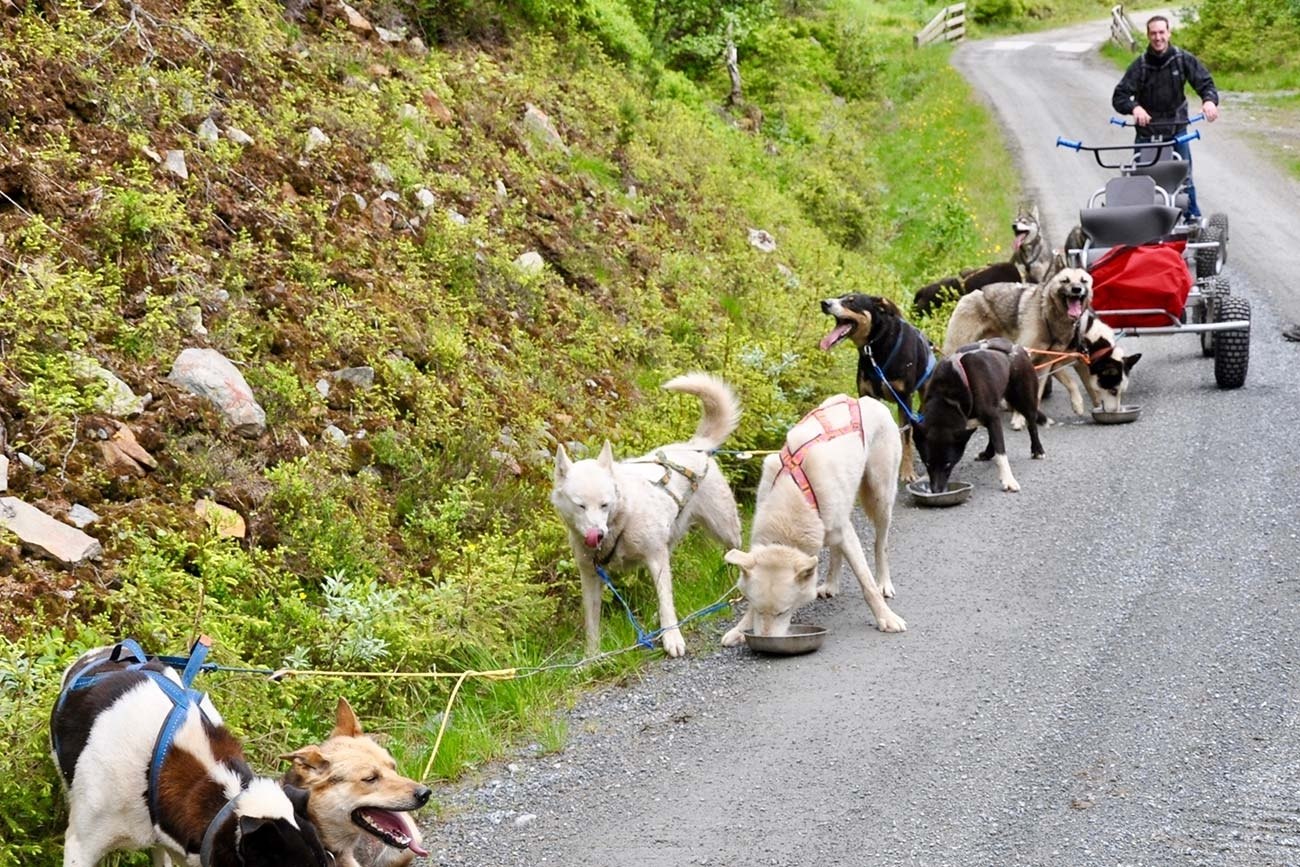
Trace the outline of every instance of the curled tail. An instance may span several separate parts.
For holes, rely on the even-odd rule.
[[[717,448],[738,426],[741,410],[739,402],[731,388],[719,378],[706,373],[690,373],[675,378],[662,385],[667,390],[695,395],[702,402],[702,414],[696,429],[688,444],[696,448],[709,449]]]

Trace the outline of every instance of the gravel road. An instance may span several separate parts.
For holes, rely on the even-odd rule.
[[[898,610],[910,626],[901,636],[878,633],[856,588],[803,613],[832,630],[824,649],[807,657],[766,660],[741,649],[712,652],[724,623],[693,633],[690,658],[654,663],[639,683],[588,696],[572,714],[569,745],[558,755],[520,757],[440,796],[447,809],[427,830],[433,864],[458,865],[837,865],[1300,865],[1300,542],[1297,515],[1300,347],[1279,338],[1281,319],[1300,319],[1300,237],[1294,212],[1300,191],[1254,151],[1228,94],[1223,118],[1194,147],[1202,207],[1232,217],[1230,280],[1254,305],[1251,370],[1244,390],[1221,392],[1191,336],[1128,338],[1129,350],[1143,352],[1130,398],[1144,408],[1137,424],[1104,427],[1070,416],[1059,388],[1048,410],[1066,422],[1044,432],[1047,460],[1030,462],[1027,436],[1009,432],[1010,458],[1024,492],[1001,494],[993,465],[962,461],[956,475],[975,484],[973,500],[953,510],[919,510],[900,497],[891,541]],[[1087,157],[1052,147],[1057,134],[1093,142],[1126,140],[1105,125],[1116,72],[1094,56],[1104,24],[965,46],[954,62],[997,111],[1056,246],[1104,175]]]

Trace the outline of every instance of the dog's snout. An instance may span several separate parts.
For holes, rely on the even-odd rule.
[[[834,303],[832,299],[825,299],[821,301],[821,308],[823,312],[828,314],[830,313]]]
[[[431,796],[432,791],[429,787],[421,786],[413,793],[416,800],[421,807],[427,804]]]

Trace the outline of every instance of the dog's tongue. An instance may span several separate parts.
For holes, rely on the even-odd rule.
[[[852,325],[846,324],[838,324],[835,328],[822,339],[819,345],[822,350],[828,350],[845,337],[852,329]]]
[[[1077,299],[1070,299],[1067,303],[1067,313],[1072,319],[1076,319],[1082,315],[1083,309],[1082,301]]]
[[[1027,238],[1028,234],[1027,232],[1018,232],[1015,234],[1014,249],[1018,249],[1026,238]]]
[[[368,822],[385,833],[389,837],[408,841],[404,846],[395,848],[408,848],[417,855],[426,857],[429,853],[416,840],[416,832],[407,814],[373,808],[363,808],[363,812]],[[389,840],[384,840],[391,845]]]
[[[584,538],[584,542],[586,546],[593,549],[599,547],[602,540],[600,532],[597,529],[593,528],[586,531]]]

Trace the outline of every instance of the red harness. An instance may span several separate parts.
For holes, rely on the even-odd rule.
[[[861,408],[858,400],[842,395],[838,401],[818,407],[803,418],[799,424],[803,424],[810,418],[816,418],[823,431],[791,452],[788,442],[784,445],[779,454],[782,467],[773,478],[773,487],[782,473],[787,471],[814,511],[819,511],[818,502],[810,481],[802,466],[807,450],[813,445],[857,432],[866,444],[865,432],[861,422]],[[826,417],[826,410],[847,404],[849,412],[849,424],[842,427],[831,427]]]

